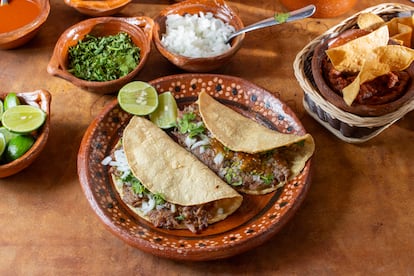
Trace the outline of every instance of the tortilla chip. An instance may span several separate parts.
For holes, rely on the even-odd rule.
[[[379,16],[377,14],[371,13],[362,13],[358,16],[357,20],[357,24],[360,29],[373,30],[374,30],[383,25],[384,24],[384,20]]]
[[[291,145],[295,143],[303,143],[303,147],[301,147],[301,151],[292,153],[290,160],[292,164],[292,168],[293,176],[296,176],[304,167],[307,161],[313,154],[315,147],[313,139],[309,133],[301,136],[292,134],[281,133],[277,131],[269,129],[242,115],[217,101],[205,92],[200,92],[198,100],[199,110],[205,124],[215,138],[232,151],[235,151],[253,154]]]
[[[394,40],[407,47],[411,47],[412,45],[412,40],[413,22],[413,18],[411,17],[406,17],[402,18],[396,17],[385,24],[388,26],[390,38]]]
[[[357,96],[360,89],[360,85],[393,71],[402,71],[408,68],[414,60],[414,50],[410,48],[398,45],[387,45],[389,46],[378,47],[373,50],[376,58],[365,62],[358,75],[352,83],[343,89],[343,97],[345,102],[350,106]]]
[[[190,153],[176,143],[162,130],[146,119],[135,115],[124,130],[123,141],[124,150],[130,167],[132,172],[148,190],[154,193],[162,194],[165,200],[172,203],[184,206],[191,206],[216,201],[217,215],[208,222],[211,223],[222,220],[239,208],[242,202],[242,196],[230,187],[205,165]]]
[[[351,41],[340,46],[328,49],[326,53],[331,61],[335,69],[341,72],[346,72],[355,73],[359,72],[364,64],[368,60],[375,59],[376,55],[373,53],[373,49],[383,46],[387,46],[389,39],[389,34],[387,26],[382,26],[376,30],[364,36],[355,39]]]

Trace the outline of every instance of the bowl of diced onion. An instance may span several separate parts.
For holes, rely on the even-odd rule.
[[[48,73],[71,82],[82,89],[95,93],[106,94],[116,93],[120,88],[133,79],[144,66],[148,58],[151,49],[152,31],[154,23],[151,18],[144,16],[138,17],[99,17],[84,20],[68,28],[59,38],[55,46],[54,51],[47,67]]]
[[[224,1],[220,0],[213,1],[205,0],[187,0],[169,6],[164,9],[154,18],[153,39],[155,45],[157,49],[165,58],[178,67],[186,71],[195,72],[207,72],[212,71],[228,63],[240,48],[244,38],[244,34],[237,36],[228,43],[226,42],[230,34],[244,27],[242,20]]]

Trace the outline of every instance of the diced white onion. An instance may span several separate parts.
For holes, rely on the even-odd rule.
[[[185,140],[185,143],[188,148],[192,148],[190,147],[198,140],[195,138],[190,138],[188,135]]]
[[[204,13],[200,12],[199,14],[186,14],[182,16],[178,14],[172,14],[167,16],[166,23],[166,33],[162,35],[161,42],[162,44],[171,51],[184,56],[193,57],[206,57],[219,55],[226,51],[231,47],[229,43],[226,43],[227,38],[235,31],[234,27],[213,16],[211,12]]]
[[[145,214],[146,214],[155,208],[155,201],[153,197],[149,197],[149,198],[148,202],[144,201],[142,202],[141,207],[141,211]]]
[[[220,152],[218,153],[217,153],[213,160],[214,164],[219,165],[223,162],[224,158],[224,155]]]
[[[108,156],[104,158],[101,162],[101,164],[105,166],[110,164],[111,160],[112,162],[112,157],[110,156]]]
[[[201,146],[204,146],[209,144],[209,142],[206,138],[205,140],[201,140],[196,142],[192,144],[190,148],[191,148],[191,150],[195,149]]]

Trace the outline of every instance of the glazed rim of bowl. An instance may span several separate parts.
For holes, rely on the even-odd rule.
[[[88,83],[92,83],[103,86],[108,84],[115,83],[120,80],[126,78],[140,70],[148,57],[150,50],[151,37],[148,37],[144,31],[137,25],[132,24],[135,18],[122,17],[124,18],[108,17],[99,17],[97,18],[93,18],[82,21],[74,25],[65,31],[61,36],[58,41],[56,50],[60,53],[64,53],[64,55],[60,54],[57,56],[59,64],[64,71],[74,79],[81,84],[87,86]],[[123,77],[114,80],[106,81],[89,81],[77,77],[68,72],[68,48],[75,45],[88,34],[95,34],[96,36],[116,34],[120,32],[125,32],[129,34],[134,44],[140,48],[140,60],[137,66],[133,70]],[[113,22],[119,23],[119,29],[116,25],[115,28],[104,28],[111,25]],[[84,24],[90,22],[92,24]],[[105,26],[102,29],[101,26]]]
[[[99,0],[91,0],[87,1],[81,0],[65,0],[65,3],[75,8],[87,9],[97,11],[107,11],[119,8],[124,6],[131,2],[133,0],[107,0],[103,1]]]
[[[381,116],[393,112],[414,97],[414,62],[405,71],[410,75],[410,80],[405,89],[405,93],[400,97],[390,102],[376,105],[362,104],[355,104],[348,106],[344,101],[342,97],[333,90],[325,79],[323,73],[322,62],[327,56],[325,50],[342,35],[352,35],[352,32],[358,29],[351,29],[345,31],[334,37],[330,37],[324,40],[315,48],[312,60],[312,73],[316,84],[321,95],[329,102],[341,110],[361,116]]]
[[[39,5],[40,11],[39,15],[31,22],[15,30],[8,32],[4,33],[0,33],[0,43],[3,43],[15,40],[16,38],[28,33],[29,33],[45,22],[49,15],[50,11],[50,5],[49,0],[39,0],[34,2]]]
[[[166,8],[157,15],[154,20],[155,24],[153,38],[157,48],[161,48],[172,55],[194,60],[199,60],[224,57],[238,50],[245,35],[244,33],[234,38],[231,42],[231,48],[223,53],[215,56],[207,57],[188,57],[172,52],[161,43],[161,38],[166,29],[166,18],[168,15],[175,14],[183,15],[188,14],[197,14],[200,12],[206,13],[211,12],[214,16],[214,17],[219,19],[226,23],[231,24],[236,30],[236,31],[244,27],[243,23],[239,16],[228,6],[225,4],[219,4],[215,1],[209,2],[197,0],[196,1],[188,0],[187,1],[176,3]]]

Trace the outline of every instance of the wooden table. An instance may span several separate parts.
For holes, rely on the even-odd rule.
[[[375,138],[363,144],[348,144],[335,137],[306,113],[302,105],[303,92],[294,76],[292,65],[297,52],[318,35],[353,13],[372,5],[386,2],[362,0],[347,14],[339,18],[327,19],[309,19],[281,27],[277,26],[247,34],[243,46],[231,63],[215,72],[244,78],[274,93],[291,107],[315,139],[317,148],[314,156],[312,185],[305,202],[290,222],[270,240],[260,247],[234,257],[220,261],[187,263],[158,258],[131,247],[107,231],[90,207],[81,189],[77,175],[76,160],[81,138],[92,120],[115,95],[99,95],[86,92],[61,79],[48,75],[46,67],[57,39],[66,28],[87,17],[66,6],[63,1],[52,0],[50,17],[36,37],[28,44],[18,49],[0,52],[0,90],[5,91],[28,91],[43,87],[53,94],[50,138],[45,150],[33,165],[17,175],[0,180],[0,275],[159,275],[260,274],[305,275],[360,274],[414,275],[414,175],[413,168],[414,146],[414,111],[408,114]],[[246,25],[272,15],[273,11],[284,10],[278,1],[256,0],[237,0],[227,2],[239,12]],[[181,72],[161,57],[154,47],[149,61],[137,78],[145,81]],[[121,16],[146,15],[153,17],[169,3],[165,1],[144,0],[131,3]],[[394,0],[406,4],[410,2]]]

